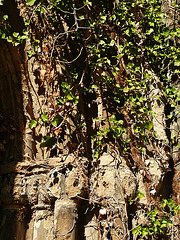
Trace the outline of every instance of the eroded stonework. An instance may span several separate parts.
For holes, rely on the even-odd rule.
[[[91,239],[90,232],[96,236],[101,235],[104,240],[108,234],[110,225],[115,229],[116,234],[119,234],[117,229],[126,229],[127,221],[126,202],[127,198],[134,195],[137,187],[136,180],[131,171],[125,166],[121,165],[117,167],[118,160],[109,154],[104,154],[100,159],[99,166],[92,172],[89,183],[87,173],[88,159],[84,158],[77,158],[72,155],[66,156],[62,156],[62,158],[51,158],[44,161],[30,162],[26,161],[18,164],[14,170],[15,174],[14,183],[9,183],[10,187],[8,189],[6,181],[2,187],[2,191],[5,195],[4,204],[8,204],[16,202],[17,206],[17,210],[22,216],[29,215],[29,219],[26,223],[18,228],[24,227],[28,230],[24,230],[24,239],[30,239],[34,240],[43,239],[78,239],[78,234],[77,226],[83,213],[86,219],[84,223],[85,224],[84,233],[87,239]],[[82,214],[78,209],[82,204],[86,205]],[[91,229],[93,223],[96,227],[96,231]],[[5,202],[11,197],[10,203]],[[91,207],[86,203],[91,201]],[[120,213],[123,219],[118,218]],[[90,192],[88,189],[90,183]],[[90,193],[89,200],[87,197]],[[3,207],[6,209],[6,205]]]

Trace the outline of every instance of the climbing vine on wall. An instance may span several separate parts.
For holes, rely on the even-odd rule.
[[[44,67],[44,78],[40,69],[38,75],[46,90],[46,100],[47,108],[38,119],[32,119],[29,126],[34,129],[38,125],[43,125],[47,127],[47,135],[43,136],[41,147],[58,148],[58,143],[67,135],[66,130],[69,116],[76,127],[76,137],[77,147],[81,145],[85,146],[87,139],[91,138],[93,142],[93,149],[92,154],[97,158],[104,152],[105,146],[110,141],[119,148],[122,154],[129,155],[132,145],[139,151],[145,151],[145,147],[152,140],[156,138],[156,133],[153,129],[153,118],[156,113],[152,113],[151,102],[150,85],[154,84],[155,88],[159,88],[161,94],[156,96],[159,101],[167,102],[171,109],[167,117],[172,121],[176,117],[173,113],[179,101],[179,92],[171,86],[172,78],[177,78],[179,74],[180,58],[179,43],[180,31],[178,27],[179,6],[171,4],[171,12],[162,12],[160,2],[155,0],[123,1],[76,1],[51,0],[44,1],[28,0],[23,2],[25,18],[23,34],[14,32],[8,22],[8,16],[1,14],[1,38],[11,42],[16,46],[27,41],[31,46],[27,54],[29,58],[35,57]],[[95,108],[98,96],[101,100],[103,111],[107,113],[106,118],[99,118],[98,113],[94,114],[93,121],[82,115]],[[59,81],[60,95],[55,99],[49,98],[48,87],[53,85],[55,80]],[[165,19],[169,19],[173,11],[174,17],[174,23],[168,26]],[[57,72],[57,65],[63,65],[63,74],[59,78]],[[160,88],[154,81],[153,73],[160,81]],[[81,106],[80,102],[84,101],[85,109]],[[95,128],[91,125],[95,121]],[[84,100],[86,96],[89,100]],[[52,75],[53,70],[56,74]],[[106,127],[102,127],[104,123]]]
[[[153,114],[151,106],[150,86],[154,82],[152,72],[160,79],[161,87],[161,94],[156,97],[160,100],[170,104],[172,110],[168,117],[173,120],[173,111],[179,100],[179,93],[171,84],[171,79],[179,74],[180,57],[179,42],[180,30],[177,26],[176,19],[172,25],[168,27],[164,19],[171,17],[166,13],[162,13],[159,1],[152,0],[126,1],[113,2],[109,1],[63,1],[59,0],[43,1],[27,0],[24,4],[26,17],[24,22],[25,28],[22,35],[12,30],[8,23],[8,16],[1,15],[1,38],[11,42],[16,46],[26,40],[31,43],[31,48],[28,53],[29,57],[36,57],[45,67],[45,76],[42,82],[45,86],[52,85],[55,80],[60,81],[60,96],[56,98],[56,102],[47,98],[47,104],[51,105],[52,111],[46,110],[39,119],[32,119],[29,127],[34,128],[39,124],[48,126],[48,131],[40,147],[58,147],[58,140],[64,136],[68,118],[76,107],[83,113],[79,106],[79,99],[83,99],[85,95],[95,102],[96,97],[100,96],[103,108],[108,114],[107,119],[98,119],[98,115],[95,116],[96,128],[91,131],[92,139],[94,143],[94,155],[97,159],[103,152],[104,146],[110,140],[117,145],[123,154],[129,153],[132,140],[138,150],[144,151],[145,145],[149,143],[149,140],[157,136],[153,129]],[[73,121],[77,128],[77,134],[84,135],[87,127],[87,119],[75,117]],[[63,78],[52,77],[50,73],[59,64],[64,66]],[[173,5],[174,13],[179,11],[179,6]],[[105,129],[101,127],[103,121],[107,121]],[[79,145],[84,141],[82,137],[77,140]]]
[[[144,167],[141,156],[148,159],[147,146],[157,142],[158,137],[154,127],[154,119],[157,115],[153,111],[152,106],[154,91],[158,93],[155,97],[158,102],[168,106],[165,122],[171,123],[177,119],[177,108],[180,98],[180,92],[171,84],[179,79],[180,69],[180,29],[178,25],[180,7],[174,4],[169,6],[169,12],[162,11],[161,1],[155,0],[120,1],[86,0],[28,0],[24,1],[16,0],[22,8],[24,23],[24,29],[21,33],[15,31],[9,22],[9,16],[1,11],[0,20],[0,38],[18,47],[26,44],[28,59],[38,62],[39,66],[34,73],[42,90],[43,104],[39,104],[40,108],[38,116],[29,120],[29,125],[36,136],[40,134],[41,140],[40,147],[47,149],[51,152],[51,156],[63,153],[65,148],[79,156],[86,156],[90,160],[97,160],[104,152],[109,151],[119,152],[121,157],[127,160],[128,165],[135,174]],[[152,224],[149,228],[145,225],[140,225],[132,232],[142,236],[157,234],[151,230],[158,221],[159,228],[173,223],[167,219],[162,219],[155,210],[151,209],[148,215]],[[166,142],[161,145],[171,148],[173,144],[178,146],[178,140],[176,136],[170,143]],[[143,169],[145,177],[150,181],[148,173]],[[55,95],[53,90],[58,87],[58,95]],[[43,137],[40,130],[43,126],[44,130]],[[90,169],[94,163],[89,161]],[[4,1],[0,0],[0,4],[2,7]],[[157,151],[155,155],[161,154]],[[166,205],[170,206],[170,201]]]

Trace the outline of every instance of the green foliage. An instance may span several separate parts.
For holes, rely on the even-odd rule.
[[[56,115],[51,122],[52,125],[56,127],[60,126],[59,125],[62,121],[63,120],[62,117],[61,117],[58,115]]]
[[[29,6],[33,6],[35,4],[36,0],[26,0],[27,5]]]
[[[139,191],[137,194],[137,198],[144,198],[146,196],[141,192]]]
[[[126,112],[130,115],[131,119],[136,119],[134,126],[134,131],[142,141],[147,141],[147,134],[145,134],[145,128],[149,131],[153,130],[153,121],[147,121],[148,116],[152,116],[151,108],[149,107],[150,99],[145,98],[149,89],[149,85],[151,82],[151,78],[148,73],[149,66],[162,80],[167,72],[162,63],[170,61],[170,62],[174,63],[174,68],[176,68],[177,49],[176,49],[169,45],[169,40],[174,38],[174,36],[179,36],[178,30],[174,28],[172,32],[164,25],[162,18],[167,17],[162,14],[160,4],[156,1],[140,1],[136,3],[125,1],[118,3],[116,7],[112,10],[112,14],[109,16],[106,12],[105,4],[101,5],[104,7],[104,11],[99,14],[90,25],[93,29],[95,38],[88,44],[89,63],[92,67],[93,75],[101,69],[101,72],[106,71],[106,76],[101,79],[102,86],[109,88],[111,91],[113,100],[118,106],[125,100],[124,105],[115,111],[121,113],[124,107],[126,107]],[[112,84],[112,75],[117,75],[121,70],[117,64],[118,58],[123,57],[127,67],[127,72],[126,76],[123,76],[125,85],[123,88],[118,88],[118,85]],[[117,47],[117,45],[103,25],[103,24],[110,24],[117,27],[120,34],[122,34],[121,41]],[[113,136],[118,140],[122,132],[118,124],[113,124],[113,129],[106,130],[107,134],[113,130]],[[102,134],[98,131],[96,136],[92,137],[96,143],[96,147],[101,144],[106,134],[100,135]],[[172,96],[168,95],[168,97],[172,103]],[[119,145],[125,145],[122,140]],[[117,49],[120,53],[117,55]],[[122,94],[124,99],[121,98]],[[176,96],[175,92],[173,96]],[[101,152],[100,145],[99,150]]]
[[[30,123],[29,124],[31,129],[36,127],[37,125],[37,121],[35,120],[30,120]]]
[[[132,233],[141,237],[144,239],[146,239],[151,236],[155,238],[159,239],[164,236],[169,234],[170,230],[170,227],[174,225],[173,224],[172,217],[176,214],[177,214],[180,209],[180,205],[176,205],[174,201],[171,199],[163,199],[161,203],[161,209],[152,208],[148,210],[146,215],[147,219],[146,223],[145,224],[141,224],[136,227],[132,230]]]
[[[152,72],[161,80],[161,96],[157,96],[161,102],[165,100],[171,107],[171,112],[168,116],[171,121],[175,120],[174,112],[179,100],[179,93],[171,84],[169,72],[173,72],[177,77],[179,73],[180,51],[177,45],[180,35],[180,29],[174,26],[168,27],[163,20],[170,17],[162,12],[160,1],[151,0],[125,1],[120,1],[117,3],[110,1],[81,1],[75,4],[74,1],[54,0],[49,2],[45,1],[26,0],[25,5],[29,18],[25,19],[24,22],[26,28],[22,34],[12,31],[11,27],[8,22],[8,16],[4,15],[1,16],[2,28],[0,32],[0,37],[6,40],[16,46],[26,41],[31,41],[32,48],[28,53],[29,58],[33,55],[37,57],[41,63],[49,62],[66,64],[66,70],[60,86],[60,96],[56,99],[59,109],[64,108],[63,117],[58,114],[43,114],[39,120],[32,120],[29,127],[33,128],[43,123],[50,130],[49,134],[54,134],[54,127],[65,124],[62,119],[72,111],[74,105],[79,105],[80,95],[99,94],[102,98],[103,104],[106,108],[105,111],[110,112],[107,128],[96,128],[96,134],[92,137],[94,144],[94,156],[98,158],[102,154],[104,150],[103,146],[111,139],[112,143],[118,145],[121,152],[125,155],[130,149],[130,144],[131,138],[136,139],[136,146],[139,151],[143,151],[149,142],[149,138],[155,137],[153,122],[153,115],[151,107],[150,86],[153,82]],[[52,39],[49,45],[49,50],[45,53],[41,54],[43,42],[47,43]],[[43,60],[43,54],[49,56]],[[67,30],[63,30],[65,24]],[[36,24],[36,30],[33,28]]]
[[[79,100],[79,97],[76,92],[74,94],[71,89],[71,84],[70,84],[67,82],[63,82],[61,83],[62,91],[64,96],[61,96],[58,98],[56,100],[59,106],[61,106],[67,102],[71,102],[77,104]]]
[[[8,15],[0,14],[1,29],[0,30],[0,39],[6,40],[7,42],[11,43],[15,46],[17,46],[22,43],[25,43],[26,40],[30,40],[28,36],[28,33],[26,29],[23,30],[23,34],[21,35],[17,32],[13,32],[13,30],[10,24],[9,23],[9,19]],[[3,4],[2,2],[1,6]]]
[[[54,130],[54,132],[50,131],[47,135],[43,137],[44,141],[39,145],[43,148],[46,147],[51,148],[57,143],[58,137],[58,133],[56,133],[56,130],[58,130],[59,126],[62,122],[63,121],[62,117],[58,114],[53,117],[51,121],[50,120],[47,113],[43,113],[39,119],[38,121],[34,120],[30,120],[29,125],[31,129],[34,128],[35,128],[39,125],[43,125],[49,128]],[[48,135],[52,134],[51,135],[51,136]]]
[[[46,136],[44,137],[44,141],[40,144],[41,148],[48,147],[48,148],[52,148],[57,141],[58,140],[54,137]]]
[[[49,123],[49,119],[46,113],[43,113],[41,116],[42,121]]]
[[[58,148],[58,143],[64,141],[64,135],[68,136],[69,141],[75,136],[77,145],[87,147],[88,134],[92,134],[93,158],[99,158],[107,148],[107,144],[116,145],[121,155],[127,159],[133,159],[131,145],[135,146],[138,153],[145,151],[147,145],[154,140],[157,136],[154,130],[151,93],[153,87],[159,90],[159,94],[156,98],[169,106],[170,112],[168,116],[168,121],[174,121],[177,117],[175,113],[180,97],[180,93],[172,84],[172,75],[176,80],[179,76],[180,56],[179,44],[180,30],[175,24],[167,26],[164,20],[170,17],[161,11],[161,1],[155,0],[120,1],[100,0],[69,1],[61,0],[43,1],[27,0],[23,2],[28,16],[24,21],[25,28],[21,34],[12,30],[7,14],[1,13],[0,20],[1,25],[0,38],[16,46],[27,41],[32,45],[28,53],[29,58],[34,56],[43,68],[47,70],[44,79],[39,79],[46,91],[53,85],[56,79],[59,83],[59,95],[53,103],[51,96],[52,92],[48,93],[46,101],[47,105],[46,112],[42,113],[39,118],[30,120],[29,125],[31,129],[45,127],[46,132],[40,145],[43,148]],[[151,208],[146,212],[147,222],[134,228],[132,233],[144,238],[151,237],[159,237],[169,233],[169,229],[172,225],[172,216],[178,213],[180,207],[176,205],[172,199],[163,199],[160,208]],[[97,98],[101,98],[102,107],[107,117],[101,119],[97,118],[97,114],[91,106],[98,105]],[[135,197],[129,199],[130,206],[136,201],[144,197],[144,193],[138,192]],[[54,79],[50,78],[47,72],[53,69],[55,72]],[[56,70],[58,65],[62,65],[63,73],[59,74]],[[65,132],[71,126],[70,122],[74,124],[76,130]],[[160,85],[155,84],[154,75],[159,79]],[[85,150],[80,152],[77,146],[78,154],[87,154]],[[177,144],[176,135],[172,140],[173,144]],[[74,117],[74,108],[77,112]],[[1,6],[4,0],[0,0]],[[67,118],[72,119],[69,123]],[[48,109],[49,104],[52,110]],[[175,9],[180,8],[175,5]]]
[[[144,198],[145,196],[142,192],[138,191],[135,198],[133,199],[131,196],[129,199],[129,204],[131,205],[136,201],[141,198]]]
[[[151,121],[146,121],[144,125],[144,127],[150,131],[153,127],[153,122]]]
[[[106,130],[98,129],[96,135],[93,136],[95,151],[94,157],[99,157],[103,152],[103,145],[106,144],[108,138],[112,138],[114,143],[117,142],[125,155],[128,150],[131,139],[128,136],[126,129],[129,125],[125,116],[129,114],[130,120],[133,124],[133,131],[139,141],[136,147],[140,150],[144,150],[144,145],[148,144],[149,132],[153,132],[152,110],[150,106],[151,100],[148,96],[149,89],[152,79],[148,70],[154,71],[164,85],[164,94],[172,107],[176,107],[177,103],[177,94],[172,88],[168,79],[168,69],[170,68],[177,72],[179,61],[179,50],[174,47],[175,41],[180,36],[178,28],[169,29],[162,20],[168,16],[161,11],[161,7],[158,1],[150,1],[140,0],[135,3],[131,1],[121,1],[114,7],[111,2],[84,1],[84,5],[77,5],[81,10],[76,13],[78,19],[88,19],[82,21],[83,26],[79,20],[76,30],[69,19],[74,10],[73,2],[57,1],[53,1],[52,5],[48,6],[51,12],[50,17],[57,26],[59,19],[57,14],[61,14],[66,22],[70,29],[74,29],[71,35],[77,47],[84,42],[82,40],[84,37],[83,32],[78,29],[85,26],[91,29],[91,36],[86,43],[87,58],[93,80],[91,86],[86,88],[86,92],[100,91],[103,98],[104,104],[111,108],[113,112]],[[64,81],[61,84],[63,94],[57,100],[59,106],[63,106],[68,100],[78,104],[79,96],[72,91],[70,81]],[[80,81],[79,71],[77,65],[72,63],[69,68],[71,75],[71,79]],[[119,44],[112,36],[111,26],[120,38]],[[123,84],[116,83],[115,78],[119,73],[121,73],[120,77]],[[110,92],[111,96],[105,96],[105,92],[100,89],[105,89]],[[119,62],[123,58],[124,62],[123,70]],[[98,76],[98,85],[94,76]],[[111,10],[111,14],[107,11]],[[104,75],[99,74],[104,72]]]

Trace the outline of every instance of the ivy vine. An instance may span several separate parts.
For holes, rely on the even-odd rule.
[[[44,95],[46,108],[36,119],[30,119],[29,124],[31,129],[46,127],[46,132],[43,136],[40,144],[41,148],[56,149],[61,153],[70,141],[71,148],[69,151],[74,152],[92,159],[97,159],[106,151],[109,146],[119,151],[121,156],[131,161],[130,165],[137,171],[140,164],[135,162],[134,151],[140,155],[146,152],[147,146],[158,139],[153,120],[156,116],[152,109],[152,92],[157,90],[156,100],[168,106],[169,110],[165,120],[170,122],[177,121],[177,109],[180,98],[180,91],[172,84],[179,79],[180,71],[180,29],[178,23],[180,6],[172,3],[170,12],[162,12],[161,0],[127,0],[123,1],[83,0],[72,0],[68,1],[62,0],[27,0],[22,2],[24,9],[24,29],[22,33],[14,32],[9,21],[8,16],[1,11],[0,18],[0,37],[2,41],[6,41],[17,47],[21,44],[28,43],[30,47],[28,51],[28,59],[35,58],[43,68],[43,75],[41,69],[37,69],[37,76],[46,90]],[[150,209],[147,215],[150,225],[139,225],[132,232],[142,237],[151,236],[158,236],[168,233],[168,228],[172,223],[169,212],[177,214],[179,208],[170,200],[163,200],[162,207],[164,216],[160,216],[158,209]],[[54,97],[49,90],[53,88],[55,81],[58,81],[59,96]],[[173,137],[170,147],[174,145],[179,146],[177,136]],[[62,74],[58,73],[57,66],[62,66]],[[4,1],[0,0],[0,7]]]

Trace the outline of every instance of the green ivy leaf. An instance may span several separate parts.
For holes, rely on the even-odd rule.
[[[174,65],[176,66],[180,66],[180,60],[178,59],[176,59]]]
[[[163,208],[166,207],[168,201],[166,200],[168,199],[163,199],[161,204]]]
[[[94,153],[94,158],[98,159],[99,157],[99,153],[97,152]]]
[[[33,53],[34,55],[34,50],[30,51],[27,52],[29,58],[32,57]]]
[[[141,192],[139,191],[137,194],[137,198],[144,198],[146,196]]]
[[[37,0],[26,0],[26,4],[29,6],[33,6],[36,1]]]
[[[13,32],[12,36],[13,35],[16,39],[18,37],[19,33],[17,32]]]
[[[2,39],[6,39],[6,34],[4,32],[1,36]]]
[[[17,46],[21,43],[15,42],[13,42],[14,47],[15,46]]]
[[[132,234],[137,234],[139,230],[139,227],[137,227],[132,230]]]
[[[22,40],[27,39],[29,39],[28,36],[24,35],[22,35],[20,39]]]
[[[41,116],[42,120],[45,122],[49,123],[49,119],[46,113],[43,113]]]
[[[51,148],[57,141],[58,140],[54,137],[46,136],[44,138],[45,141],[40,144],[41,149],[42,148],[47,147]]]
[[[62,82],[61,85],[62,88],[69,89],[70,88],[70,84],[66,82]]]
[[[91,6],[92,6],[92,2],[88,0],[86,0],[84,4]]]
[[[148,121],[147,123],[146,121],[144,127],[150,131],[153,127],[153,125],[154,125],[152,121]]]
[[[97,89],[98,87],[98,86],[93,84],[91,87],[93,89]]]
[[[142,237],[146,236],[147,234],[148,236],[149,230],[148,232],[148,228],[144,227],[142,230]]]
[[[134,201],[133,202],[132,197],[130,197],[129,202],[130,205],[132,205]]]
[[[129,90],[126,86],[123,90],[123,92],[127,93]]]
[[[37,125],[37,121],[35,120],[30,120],[30,121],[29,125],[31,129],[36,127]]]
[[[3,19],[6,21],[8,19],[8,15],[3,15]]]
[[[30,22],[30,20],[29,19],[26,19],[24,21],[25,26],[28,26]],[[25,31],[23,30],[23,31]],[[24,32],[23,33],[24,33]]]
[[[56,127],[62,122],[62,117],[61,117],[58,115],[56,115],[52,121],[51,124]]]
[[[160,226],[161,225],[159,220],[156,219],[153,223],[155,227],[156,226]]]
[[[73,100],[74,99],[74,95],[70,92],[68,92],[66,96],[67,99],[69,100]]]
[[[168,226],[173,226],[173,224],[171,220],[168,220],[167,223]]]

